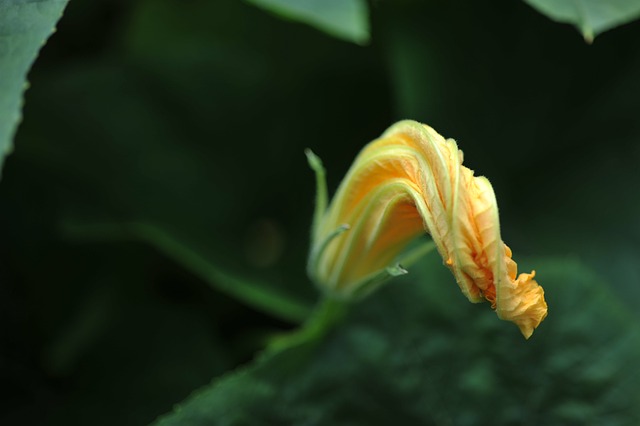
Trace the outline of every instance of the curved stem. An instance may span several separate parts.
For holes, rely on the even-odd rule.
[[[276,352],[319,340],[323,337],[337,324],[341,322],[346,315],[352,303],[348,301],[325,296],[321,299],[311,315],[303,326],[292,332],[275,338],[267,347],[267,352]]]

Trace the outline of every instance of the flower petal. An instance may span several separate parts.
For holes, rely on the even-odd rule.
[[[527,339],[546,316],[547,308],[543,290],[534,279],[535,273],[517,275],[517,266],[511,258],[511,252],[501,239],[497,204],[491,183],[485,177],[475,177],[473,171],[462,165],[463,155],[453,139],[445,139],[430,127],[413,121],[402,121],[392,126],[378,139],[367,145],[357,157],[315,230],[312,244],[311,277],[324,289],[346,297],[356,293],[363,279],[384,269],[400,254],[411,240],[425,231],[431,235],[445,263],[451,270],[463,294],[472,302],[489,301],[501,319],[513,321]],[[345,224],[350,226],[350,230],[336,237],[324,246],[329,235]]]

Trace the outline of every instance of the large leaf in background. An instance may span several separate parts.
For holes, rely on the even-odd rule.
[[[553,425],[594,423],[612,425],[635,425],[640,421],[640,339],[638,325],[595,276],[575,259],[531,260],[545,289],[550,308],[549,316],[529,341],[525,341],[513,325],[499,321],[486,305],[469,305],[464,299],[438,257],[432,256],[407,277],[392,284],[359,305],[324,339],[264,355],[245,369],[222,378],[178,406],[175,412],[160,419],[158,425],[321,424],[519,424],[523,423]]]
[[[297,300],[313,301],[317,294],[304,273],[314,191],[313,174],[305,162],[304,147],[322,147],[334,134],[328,122],[387,122],[379,105],[362,106],[359,100],[370,91],[381,74],[365,72],[372,67],[364,49],[325,36],[305,26],[290,26],[248,4],[232,0],[225,3],[199,0],[185,4],[167,0],[139,0],[131,12],[123,50],[101,61],[89,61],[46,74],[40,81],[41,90],[31,93],[30,115],[39,125],[25,126],[20,136],[26,140],[15,154],[51,173],[50,183],[60,178],[65,183],[49,190],[60,200],[62,222],[94,216],[101,220],[84,223],[146,223],[179,240],[195,256],[181,256],[177,261],[202,277],[201,258],[261,285],[260,292],[286,294]],[[293,36],[304,38],[306,48],[291,56],[281,49]],[[344,128],[340,139],[366,141],[362,126]],[[145,239],[168,253],[160,239]],[[255,308],[263,309],[267,299],[252,296],[251,300],[264,302]],[[61,106],[45,100],[65,98]],[[329,156],[328,149],[344,151],[341,146],[321,150]],[[265,111],[277,111],[278,120]],[[344,69],[356,69],[344,76]],[[47,143],[54,136],[58,144]]]
[[[631,21],[640,17],[640,2],[633,0],[575,0],[571,1],[563,0],[525,0],[528,4],[555,21],[573,24],[579,29],[586,41],[590,43],[598,34]]]
[[[38,52],[53,31],[56,23],[61,16],[68,0],[43,0],[39,1],[19,0],[0,0],[0,172],[5,156],[12,151],[12,142],[15,131],[21,117],[22,97],[23,92],[27,86],[26,76],[37,56]]]
[[[68,296],[82,301],[71,305],[62,327],[52,331],[41,357],[48,374],[60,380],[70,381],[75,384],[63,403],[58,405],[46,424],[55,425],[83,424],[102,425],[122,424],[133,425],[146,424],[157,415],[158,410],[169,409],[174,402],[171,398],[182,398],[190,393],[194,386],[200,386],[233,366],[228,347],[205,313],[185,303],[181,305],[141,287],[138,283],[145,278],[125,264],[123,272],[122,258],[112,254],[107,256],[110,261],[100,265],[94,276],[81,282],[76,294]],[[142,247],[133,245],[106,245],[101,251],[107,253],[124,249],[130,257],[129,263],[152,260],[154,256]],[[94,416],[96,408],[104,411],[99,417]],[[23,424],[17,420],[6,424]]]
[[[337,37],[360,44],[366,44],[369,40],[369,25],[366,0],[246,0],[250,2],[284,17],[306,23]]]

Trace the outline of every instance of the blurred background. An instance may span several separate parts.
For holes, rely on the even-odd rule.
[[[587,306],[594,309],[573,328],[594,330],[593,324],[612,323],[594,340],[580,340],[572,359],[583,359],[595,348],[609,347],[621,329],[625,343],[637,337],[640,291],[640,24],[632,23],[604,33],[588,45],[574,27],[553,22],[523,2],[502,0],[489,7],[479,2],[373,1],[369,12],[371,39],[361,45],[238,0],[73,0],[31,72],[24,113],[13,154],[6,161],[0,186],[0,424],[104,425],[148,424],[208,382],[250,362],[272,334],[294,329],[310,313],[318,294],[304,273],[315,185],[303,152],[308,147],[323,159],[332,192],[359,150],[397,120],[408,118],[429,124],[446,137],[455,138],[465,155],[465,165],[491,180],[498,198],[504,240],[513,250],[515,260],[542,258],[571,267],[548,277],[560,290],[570,275],[575,291],[562,296],[576,303],[587,280],[597,295],[568,309],[550,303],[549,319],[535,333],[556,333],[554,344],[572,339],[557,332]],[[640,383],[633,343],[620,350],[629,364],[621,364],[616,351],[597,371],[608,379],[589,391],[582,382],[566,387],[568,406],[537,420],[526,415],[544,408],[507,412],[503,424],[637,424],[629,406],[611,408],[597,397],[615,388],[640,405]],[[453,294],[453,312],[444,306],[441,313],[467,311],[472,330],[437,328],[441,317],[429,317],[447,355],[466,351],[459,341],[446,345],[447,336],[478,335],[472,317],[483,311]],[[391,398],[385,401],[406,424],[484,424],[484,418],[469,408],[485,400],[447,401],[470,409],[468,417],[403,416],[403,404]],[[385,417],[349,417],[348,403],[332,417],[258,417],[268,424],[344,424],[384,424]],[[527,384],[526,377],[508,382],[485,380],[484,364],[474,355],[468,362],[474,369],[469,383],[489,383],[478,392],[493,397]],[[425,284],[434,300],[457,287],[438,259],[430,259],[443,282],[398,284],[398,289]],[[505,353],[521,343],[514,326],[499,321],[489,312],[491,334],[508,332]],[[543,267],[526,261],[550,296]],[[477,355],[497,339],[469,340]],[[387,337],[379,334],[358,346],[374,348]],[[632,378],[623,388],[615,386],[621,374]],[[612,417],[594,417],[600,403]],[[549,379],[538,392],[561,386]],[[410,370],[409,364],[397,359],[399,371]],[[364,403],[353,412],[373,413]],[[427,407],[427,393],[416,400]],[[249,420],[226,424],[263,424]]]

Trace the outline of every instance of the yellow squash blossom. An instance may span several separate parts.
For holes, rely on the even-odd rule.
[[[446,140],[431,127],[412,121],[402,121],[392,126],[378,139],[367,145],[360,153],[338,189],[330,205],[326,209],[326,189],[323,176],[319,176],[319,197],[313,229],[309,269],[310,276],[320,287],[337,296],[350,297],[382,276],[403,273],[402,269],[388,267],[414,238],[426,231],[431,236],[446,264],[453,273],[464,295],[473,303],[488,300],[500,319],[513,321],[527,339],[546,316],[547,308],[543,290],[534,279],[535,273],[517,275],[517,265],[511,258],[512,252],[501,240],[497,205],[492,186],[486,178],[473,176],[473,171],[462,165],[463,156],[453,139]],[[316,173],[323,173],[319,160],[308,152]]]

